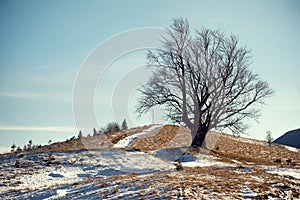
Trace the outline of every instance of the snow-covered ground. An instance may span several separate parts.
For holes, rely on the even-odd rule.
[[[183,156],[183,160],[181,161],[182,165],[182,166],[187,167],[202,167],[215,166],[224,167],[228,167],[237,166],[235,165],[223,162],[218,161],[215,157],[208,155],[200,155],[195,157],[188,154],[186,154]]]
[[[217,158],[210,155],[205,154],[201,154],[193,155],[186,153],[187,148],[183,148],[179,147],[177,148],[170,148],[153,151],[152,152],[156,157],[173,162],[181,162],[182,166],[187,167],[198,167],[219,166],[236,166],[231,164],[218,161],[218,159]]]
[[[259,190],[260,183],[266,188],[270,188],[269,193],[275,191],[282,196],[286,195],[294,188],[299,191],[300,177],[300,168],[283,168],[263,165],[259,166],[245,164],[233,158],[227,162],[219,158],[209,154],[200,153],[186,147],[175,147],[146,152],[135,150],[125,150],[121,147],[128,147],[136,139],[159,129],[162,125],[158,125],[119,141],[113,148],[89,151],[85,150],[65,152],[43,153],[33,153],[29,152],[4,156],[0,157],[0,199],[119,199],[138,199],[142,196],[148,199],[170,199],[170,197],[177,199],[217,199],[226,199],[226,195],[232,195],[226,192],[226,188],[234,191],[237,196],[233,196],[227,199],[234,199],[238,197],[244,199],[259,199],[258,197],[263,190]],[[180,161],[185,170],[177,172],[175,168],[176,163]],[[286,191],[280,188],[288,189]]]
[[[142,135],[148,134],[154,131],[155,130],[156,130],[163,126],[161,125],[157,125],[150,127],[151,128],[145,130],[141,132],[127,137],[121,140],[112,147],[117,148],[121,148],[130,146],[130,145],[133,141],[139,137],[144,136]]]
[[[28,189],[33,190],[52,187],[58,185],[69,183],[69,184],[77,182],[87,178],[104,177],[116,175],[130,174],[131,173],[142,174],[155,173],[155,172],[172,170],[175,168],[173,164],[162,160],[148,153],[136,151],[126,151],[115,149],[103,149],[105,150],[91,151],[81,151],[70,153],[71,152],[59,153],[55,153],[51,156],[55,158],[53,166],[46,167],[42,160],[48,155],[45,152],[35,156],[32,160],[32,154],[28,154],[23,157],[18,159],[21,164],[22,165],[33,172],[28,174],[22,173],[15,177],[15,181],[19,183],[13,188],[19,190]],[[11,159],[1,160],[8,167],[1,170],[6,176],[5,171],[10,174],[14,167],[16,157],[11,157]],[[12,188],[10,187],[0,187],[0,193],[4,192]],[[40,159],[40,165],[38,162]]]
[[[291,151],[296,152],[300,152],[300,149],[293,147],[283,145],[285,148]]]
[[[300,169],[285,168],[271,167],[264,167],[264,168],[266,172],[275,174],[284,175],[291,176],[300,180]]]

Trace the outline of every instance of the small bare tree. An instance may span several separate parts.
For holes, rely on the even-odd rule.
[[[238,37],[233,35],[225,36],[222,32],[206,29],[204,28],[196,32],[195,36],[191,36],[188,21],[183,19],[175,19],[168,32],[168,37],[163,38],[163,48],[148,52],[147,58],[154,70],[151,77],[145,85],[140,89],[141,95],[137,111],[140,115],[146,112],[153,106],[161,105],[166,111],[166,115],[167,119],[181,123],[191,129],[193,138],[192,146],[202,146],[208,131],[212,129],[222,129],[227,128],[231,129],[234,134],[238,134],[244,131],[247,127],[243,119],[250,118],[256,119],[260,115],[255,105],[264,103],[265,98],[270,97],[273,92],[270,88],[267,82],[262,80],[248,68],[252,64],[250,52],[247,48],[238,46]]]
[[[274,141],[273,140],[272,134],[270,130],[269,129],[266,133],[266,139],[269,145],[270,146],[272,145],[270,144]]]

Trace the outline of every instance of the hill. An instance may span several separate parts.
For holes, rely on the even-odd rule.
[[[289,131],[281,136],[275,140],[273,141],[276,143],[289,146],[294,147],[300,149],[300,129],[295,129],[297,130],[293,130]]]
[[[191,136],[189,129],[173,125],[149,125],[128,130],[70,140],[46,146],[30,151],[4,155],[0,156],[0,199],[7,199],[300,199],[300,159],[299,152],[291,151],[284,146],[276,144],[269,146],[267,142],[241,137],[235,137],[230,135],[214,132],[208,134],[206,142],[206,148],[190,148]]]

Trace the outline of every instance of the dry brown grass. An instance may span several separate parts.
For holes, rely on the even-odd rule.
[[[151,133],[147,134],[144,136],[140,137],[133,142],[130,147],[133,148],[142,150],[147,151],[156,150],[161,148],[162,146],[173,138],[177,132],[179,128],[178,126],[170,125],[166,125],[161,128]]]
[[[288,193],[295,198],[299,197],[299,182],[286,176],[283,177],[279,175],[267,173],[263,169],[255,167],[250,168],[251,170],[243,170],[246,168],[240,167],[233,167],[229,168],[221,167],[199,167],[189,168],[187,167],[182,171],[167,173],[164,172],[156,174],[142,175],[136,175],[133,177],[130,175],[124,175],[114,176],[110,178],[109,182],[114,182],[117,186],[121,187],[127,184],[125,187],[135,187],[140,197],[150,197],[146,195],[160,196],[163,194],[171,198],[180,196],[186,199],[198,199],[207,198],[207,195],[214,195],[220,199],[224,199],[224,197],[230,197],[233,199],[243,199],[243,188],[247,188],[257,194],[256,199],[267,199],[269,195],[279,199],[284,196],[286,191],[281,187],[288,189]],[[147,194],[146,190],[150,191]]]
[[[256,165],[273,165],[282,166],[288,168],[300,168],[300,158],[299,153],[290,151],[279,145],[268,146],[266,142],[258,141],[212,132],[207,138],[207,142],[215,145],[210,153],[218,158],[222,161],[228,162],[239,161],[238,167],[196,167],[192,168],[186,167],[181,171],[164,172],[145,175],[139,175],[134,173],[123,175],[117,175],[105,179],[101,178],[90,178],[73,185],[75,187],[80,187],[85,183],[92,183],[101,186],[99,190],[94,191],[104,198],[122,194],[122,188],[136,188],[135,194],[140,194],[141,199],[145,197],[166,195],[175,199],[180,196],[186,199],[207,199],[209,194],[222,199],[228,196],[232,199],[244,199],[243,194],[242,187],[245,187],[258,194],[257,199],[267,199],[271,194],[275,198],[280,199],[288,193],[296,199],[300,197],[300,180],[289,176],[268,173],[262,168]],[[177,146],[188,146],[191,142],[190,130],[174,125],[166,125],[161,128],[135,140],[130,148],[140,149],[145,151]],[[138,133],[151,126],[144,127],[84,138],[76,139],[66,142],[56,143],[50,146],[43,147],[49,151],[63,151],[78,150],[88,148],[92,149],[109,148],[115,143],[127,136]],[[209,151],[199,148],[188,149],[187,153],[194,154],[208,153]],[[6,174],[0,173],[0,177],[5,177],[5,179],[9,179]],[[9,184],[19,185],[22,182],[14,182]],[[282,160],[282,163],[275,163],[276,159]],[[286,161],[291,159],[291,163]],[[4,186],[8,183],[3,182]]]
[[[207,144],[211,145],[212,151],[208,152],[226,162],[232,162],[233,159],[243,164],[262,165],[274,165],[292,168],[300,168],[300,159],[299,152],[293,152],[280,145],[274,144],[270,147],[266,142],[240,137],[235,137],[230,135],[211,132],[207,136]],[[143,136],[137,139],[131,144],[130,148],[135,149],[139,149],[144,151],[148,151],[166,148],[188,146],[191,144],[192,138],[189,129],[174,125],[166,125],[161,128]],[[60,152],[77,150],[111,148],[116,143],[127,136],[134,135],[154,125],[148,125],[146,126],[140,127],[122,131],[77,139],[69,140],[65,142],[58,142],[51,145],[47,145],[35,150],[37,152]],[[196,151],[191,153],[206,153],[202,148],[197,149],[190,149],[187,151]]]
[[[244,141],[233,136],[227,135],[222,134],[219,138],[214,149],[213,148],[212,154],[216,156],[225,161],[229,161],[233,159],[241,162],[245,164],[254,163],[252,164],[267,165],[280,165],[285,167],[300,168],[300,157],[298,152],[289,151],[289,150],[282,146],[277,144],[272,144],[272,146],[268,146],[267,142],[252,140],[249,139],[250,142]],[[283,162],[276,162],[277,159],[281,160]],[[292,162],[287,162],[288,159]]]
[[[164,125],[163,127],[157,130],[138,138],[132,143],[130,147],[135,149],[139,149],[145,151],[149,151],[178,146],[188,146],[191,142],[189,129],[177,126],[178,125]]]
[[[73,140],[68,139],[67,141],[63,142],[57,142],[50,145],[46,145],[41,147],[41,148],[30,150],[30,151],[39,153],[44,152],[63,152],[81,150],[95,150],[99,149],[110,148],[115,144],[126,137],[143,131],[144,130],[149,128],[154,125],[145,125],[145,126],[130,129],[126,130],[123,130],[116,132],[87,137],[72,139]],[[5,156],[11,153],[6,153],[8,154],[0,154],[0,156]]]
[[[292,168],[300,168],[300,159],[299,152],[293,152],[278,144],[273,144],[270,147],[267,142],[251,139],[213,132],[209,132],[206,138],[206,144],[211,151],[208,151],[201,148],[191,149],[187,151],[197,151],[195,153],[209,153],[217,157],[222,161],[229,162],[234,162],[231,160],[235,160],[243,164],[264,165],[274,165]],[[150,134],[147,134],[137,139],[132,143],[131,148],[139,149],[144,151],[148,151],[171,147],[186,146],[191,145],[192,138],[189,129],[173,125],[166,125]],[[282,162],[276,162],[276,160],[280,160]]]

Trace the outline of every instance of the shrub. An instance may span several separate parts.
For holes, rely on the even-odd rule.
[[[17,150],[18,153],[22,151],[21,147],[19,146],[18,145]]]
[[[281,159],[276,159],[275,162],[277,163],[281,163]]]
[[[16,160],[15,165],[16,168],[20,168],[21,165],[19,160]]]
[[[175,163],[176,169],[178,171],[182,171],[183,170],[183,166],[182,166],[181,162],[177,162],[179,163]]]
[[[110,122],[112,123],[108,123],[105,128],[102,128],[101,132],[106,133],[110,133],[120,131],[120,127],[118,123],[116,122]]]
[[[14,143],[11,147],[11,152],[13,153],[15,151],[16,145]]]

